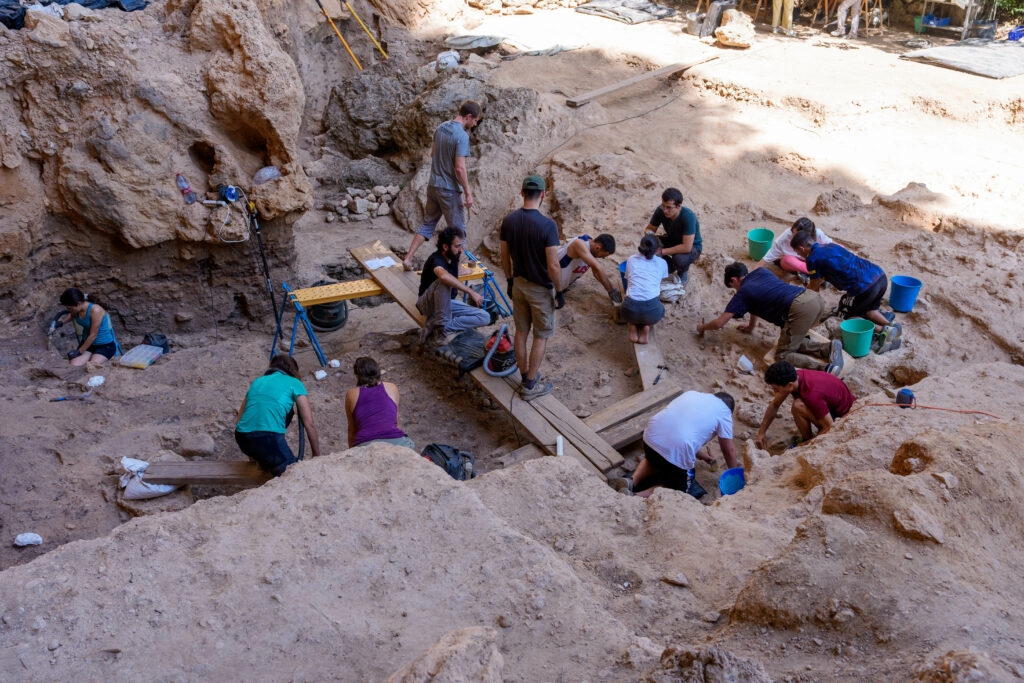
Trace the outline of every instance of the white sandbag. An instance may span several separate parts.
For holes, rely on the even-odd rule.
[[[26,532],[17,535],[14,541],[14,545],[20,547],[35,545],[42,545],[42,537],[36,533]]]
[[[170,485],[150,484],[144,481],[143,476],[149,463],[137,459],[122,457],[121,464],[124,471],[120,479],[120,485],[124,490],[124,499],[129,500],[139,500],[155,498],[174,492],[180,486]]]
[[[685,295],[685,290],[683,285],[675,282],[671,277],[662,281],[659,298],[663,303],[675,303]]]

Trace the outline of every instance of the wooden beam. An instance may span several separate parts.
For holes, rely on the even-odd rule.
[[[650,79],[672,74],[718,58],[716,55],[707,55],[687,62],[673,64],[651,71],[646,72],[619,82],[593,90],[577,97],[567,99],[566,104],[571,107],[579,107],[599,97]]]
[[[401,260],[386,246],[378,240],[349,250],[352,256],[368,271],[370,275],[414,320],[420,327],[424,324],[425,318],[416,307],[418,296],[419,279],[416,273],[404,270]],[[382,257],[390,257],[397,262],[397,265],[370,270],[367,262]]]
[[[357,280],[295,290],[292,293],[292,299],[305,307],[322,304],[387,294],[385,290],[372,278]],[[464,281],[471,281],[484,279],[485,270],[477,264],[470,267],[460,266],[459,280]],[[421,277],[418,271],[417,278]]]
[[[206,461],[193,461],[189,462],[158,462],[150,464],[143,476],[144,481],[153,484],[186,485],[221,485],[258,486],[272,478],[270,474],[264,471],[253,461],[232,461],[228,462]]]
[[[682,393],[682,389],[671,380],[664,379],[650,389],[642,391],[590,415],[583,420],[589,427],[600,433],[616,425],[629,420],[653,408],[660,408]]]
[[[631,344],[639,371],[642,385],[645,390],[654,386],[656,382],[664,381],[667,377],[667,365],[655,340],[653,327],[649,333],[649,340],[647,344]]]

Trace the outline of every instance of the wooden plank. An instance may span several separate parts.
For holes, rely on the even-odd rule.
[[[599,97],[650,79],[672,74],[718,58],[717,55],[707,55],[687,62],[673,64],[651,71],[646,72],[604,87],[596,89],[579,96],[567,99],[566,104],[571,107],[579,107]]]
[[[637,364],[643,388],[648,389],[655,385],[655,381],[662,381],[666,379],[667,371],[662,372],[667,366],[655,339],[653,327],[649,333],[647,344],[631,344]]]
[[[658,411],[662,410],[662,406],[651,406],[639,414],[625,421],[599,432],[603,439],[614,448],[620,450],[641,440],[646,426]]]
[[[372,278],[357,280],[296,290],[292,291],[292,299],[305,307],[322,304],[387,294],[385,290]],[[460,267],[459,279],[464,282],[484,279],[485,270],[477,264],[469,267],[464,266]]]
[[[419,279],[414,272],[404,270],[401,260],[387,247],[378,240],[349,250],[352,255],[369,273],[374,280],[422,327],[426,318],[420,313],[416,307]],[[372,270],[366,265],[370,260],[386,256],[390,256],[396,262],[394,266]]]
[[[600,434],[606,430],[616,425],[629,420],[653,408],[660,408],[683,392],[674,381],[663,379],[659,383],[651,388],[630,396],[625,399],[594,413],[583,420],[589,426]]]
[[[254,461],[235,461],[227,462],[205,461],[194,461],[190,462],[158,462],[150,464],[143,476],[144,481],[153,484],[190,485],[223,485],[258,486],[271,479],[271,475],[260,469]]]

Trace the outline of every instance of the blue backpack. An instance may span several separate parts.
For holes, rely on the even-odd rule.
[[[421,452],[422,456],[445,470],[454,480],[463,481],[477,476],[474,470],[475,458],[471,453],[462,451],[449,445],[431,443]]]

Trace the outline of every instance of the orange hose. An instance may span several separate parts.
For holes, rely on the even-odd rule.
[[[912,404],[884,403],[865,403],[846,414],[851,414],[864,407],[872,406],[883,407],[919,408],[947,411],[950,412],[970,414],[979,414],[991,417],[997,419],[1004,419],[1000,417],[987,412],[970,410],[963,410],[929,406],[921,405],[916,403]]]

